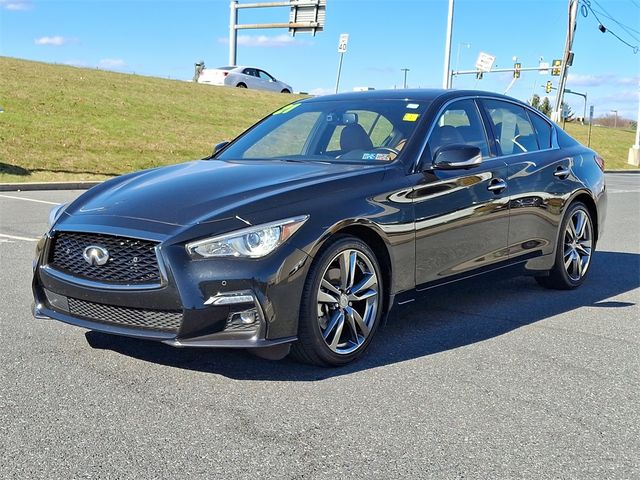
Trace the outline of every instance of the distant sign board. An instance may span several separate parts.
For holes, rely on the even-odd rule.
[[[318,32],[324,29],[326,14],[326,0],[290,0],[289,31],[292,35],[299,33],[311,33],[314,35]]]
[[[544,75],[550,74],[549,73],[549,63],[547,62],[540,62],[539,65],[539,74]]]
[[[589,109],[589,122],[590,124],[593,120],[594,112],[594,107],[592,104]]]
[[[480,52],[477,60],[475,65],[477,70],[481,72],[487,72],[491,71],[492,66],[495,61],[495,56],[488,54],[484,52]]]
[[[341,53],[345,53],[347,50],[348,38],[349,40],[349,34],[345,33],[344,33],[340,35],[338,48],[338,52]]]

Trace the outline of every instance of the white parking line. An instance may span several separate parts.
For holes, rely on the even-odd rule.
[[[28,201],[46,204],[53,205],[57,205],[60,204],[56,202],[52,202],[41,200],[24,197],[21,197],[8,195],[0,194],[0,197],[12,199]]]
[[[0,239],[4,238],[12,240],[16,240],[33,242],[37,242],[40,240],[37,238],[33,238],[17,236],[5,234],[0,234]]]

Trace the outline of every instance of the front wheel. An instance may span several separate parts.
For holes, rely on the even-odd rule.
[[[340,236],[323,249],[316,258],[309,272],[303,291],[299,323],[298,340],[292,347],[292,355],[303,362],[324,366],[335,366],[344,365],[358,358],[367,348],[378,326],[382,314],[384,290],[379,264],[375,255],[368,245],[357,238],[349,236]]]
[[[576,202],[570,206],[562,222],[556,253],[555,263],[548,276],[535,277],[539,284],[547,288],[565,290],[576,288],[584,282],[590,266],[595,244],[594,230],[592,218],[588,208],[581,202]]]

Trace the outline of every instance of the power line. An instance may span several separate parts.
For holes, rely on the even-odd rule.
[[[612,35],[622,43],[629,47],[633,50],[634,54],[637,54],[640,49],[638,45],[634,45],[622,38],[617,34],[610,29],[605,27],[603,22],[601,21],[596,12],[592,7],[590,0],[585,0],[583,5],[585,5],[588,11],[592,13],[599,24],[599,28],[603,33],[607,32]],[[601,14],[610,18],[615,22],[620,23],[614,19],[603,13]],[[637,41],[637,38],[631,34],[631,36]],[[587,16],[583,10],[583,14],[585,17]]]
[[[597,12],[608,18],[617,24],[626,31],[632,36],[634,35],[630,32],[635,32],[636,34],[640,34],[640,31],[637,30],[620,22],[612,16],[595,0],[593,0],[596,5],[602,10]]]

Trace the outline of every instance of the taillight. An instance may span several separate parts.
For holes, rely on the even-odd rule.
[[[598,155],[595,155],[594,158],[595,161],[601,170],[604,172],[605,168],[605,162],[603,158]]]
[[[228,74],[228,72],[223,72],[223,76],[226,77]]]

